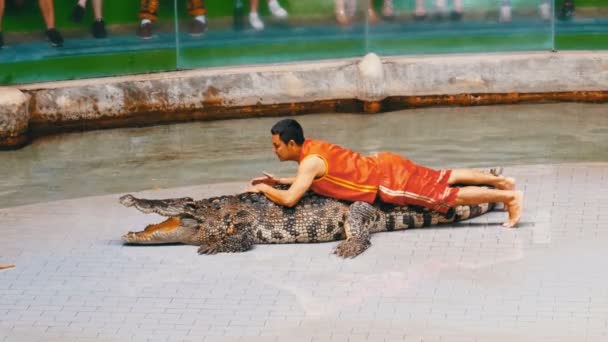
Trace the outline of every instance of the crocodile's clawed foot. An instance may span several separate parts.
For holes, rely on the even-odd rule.
[[[495,175],[493,176],[498,176],[502,175],[503,171],[503,167],[501,166],[497,166],[495,167],[494,167],[489,170],[490,174]]]
[[[135,204],[137,200],[135,197],[129,194],[122,196],[119,198],[119,202],[123,205],[127,207],[131,207],[131,206],[135,205]]]
[[[198,254],[215,254],[219,252],[219,249],[217,244],[212,244],[208,245],[201,245],[198,250]]]
[[[357,256],[366,250],[371,245],[370,241],[358,238],[351,237],[337,245],[333,253],[341,257],[346,258],[353,258]]]

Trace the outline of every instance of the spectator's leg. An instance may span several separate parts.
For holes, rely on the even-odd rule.
[[[0,0],[0,48],[2,48],[4,44],[3,36],[2,31],[2,21],[4,13],[5,1],[6,0]]]
[[[255,12],[257,13],[259,8],[259,0],[250,0],[250,13]]]
[[[192,18],[189,29],[189,33],[193,36],[199,36],[203,34],[207,30],[206,13],[206,8],[203,0],[188,0],[188,13]]]
[[[354,17],[357,10],[357,1],[359,0],[345,0],[345,7],[346,14],[349,18],[353,18]]]
[[[384,17],[388,19],[392,19],[394,16],[394,9],[393,0],[384,0],[383,2],[383,6],[382,13],[383,17]]]
[[[552,13],[551,12],[551,5],[549,0],[541,0],[539,6],[539,14],[542,20],[546,21],[550,21]]]
[[[137,36],[143,39],[148,39],[152,38],[152,23],[157,20],[157,14],[159,6],[159,0],[141,0],[140,6],[140,10],[138,16],[141,20],[136,32]]]
[[[103,19],[102,10],[102,0],[92,0],[93,11],[94,15],[94,20],[92,28],[92,33],[95,38],[104,38],[108,35],[105,27],[105,23]]]
[[[0,0],[0,32],[2,32],[2,21],[4,13],[5,1],[6,0]]]
[[[350,20],[346,14],[345,5],[345,0],[334,0],[335,2],[335,12],[336,20],[340,25],[345,26],[350,24]]]
[[[461,20],[464,12],[463,0],[453,0],[453,8],[450,15],[452,20]]]
[[[53,0],[39,0],[39,6],[41,10],[47,29],[45,33],[52,46],[57,47],[63,45],[63,39],[60,33],[56,30],[55,26],[54,7]]]
[[[374,9],[373,2],[373,0],[369,0],[368,5],[368,14],[367,19],[368,23],[373,24],[377,23],[379,20],[379,19]]]
[[[45,24],[47,29],[50,29],[55,28],[55,24],[54,9],[53,0],[39,0],[39,6],[41,10]]]
[[[157,0],[141,0],[140,6],[140,10],[138,15],[139,19],[146,20],[153,22],[157,20],[157,16],[159,5],[159,1]]]
[[[259,31],[264,29],[264,24],[262,20],[260,18],[258,13],[259,5],[259,0],[250,0],[250,4],[249,21],[250,24],[253,29]]]
[[[445,17],[448,11],[447,7],[446,0],[435,0],[435,15],[434,15],[436,19],[441,19]]]
[[[511,9],[511,4],[510,0],[501,0],[501,3],[499,11],[499,22],[503,23],[507,23],[511,22],[512,18]]]
[[[94,17],[95,20],[101,20],[103,19],[102,8],[103,0],[92,0],[93,9]]]
[[[415,0],[415,4],[414,17],[415,20],[422,20],[426,18],[427,14],[425,6],[425,0]]]

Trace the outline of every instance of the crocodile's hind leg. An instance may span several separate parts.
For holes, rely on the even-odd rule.
[[[350,207],[347,215],[347,219],[345,225],[345,230],[347,239],[339,244],[334,251],[335,254],[345,258],[353,258],[365,251],[371,244],[370,239],[370,233],[373,229],[374,226],[378,224],[378,215],[376,215],[376,209],[373,205],[363,202],[355,202]]]
[[[194,236],[197,230],[197,225],[195,220],[191,219],[181,219],[178,217],[172,217],[160,223],[149,225],[142,231],[136,232],[129,232],[122,236],[122,240],[127,243],[134,244],[159,244],[174,243],[197,244],[194,240]]]

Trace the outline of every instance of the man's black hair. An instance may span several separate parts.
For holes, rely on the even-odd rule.
[[[290,119],[283,119],[276,123],[271,129],[272,135],[278,134],[281,140],[286,144],[292,139],[298,145],[302,145],[304,141],[304,137],[303,130],[300,124],[296,120]]]

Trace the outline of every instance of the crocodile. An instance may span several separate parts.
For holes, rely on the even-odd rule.
[[[143,231],[129,232],[121,237],[126,244],[156,244],[179,243],[199,246],[198,254],[210,254],[232,252],[244,252],[251,249],[255,244],[312,243],[344,240],[335,247],[334,253],[345,258],[355,257],[363,252],[371,245],[370,236],[373,233],[423,227],[460,221],[481,215],[493,209],[494,203],[458,206],[451,208],[446,215],[419,206],[397,206],[379,202],[372,204],[364,202],[348,202],[321,196],[308,191],[294,207],[279,206],[260,193],[246,193],[195,200],[189,197],[166,199],[141,199],[129,194],[120,197],[119,202],[128,207],[134,207],[145,213],[155,213],[169,218],[160,223],[148,225]]]

